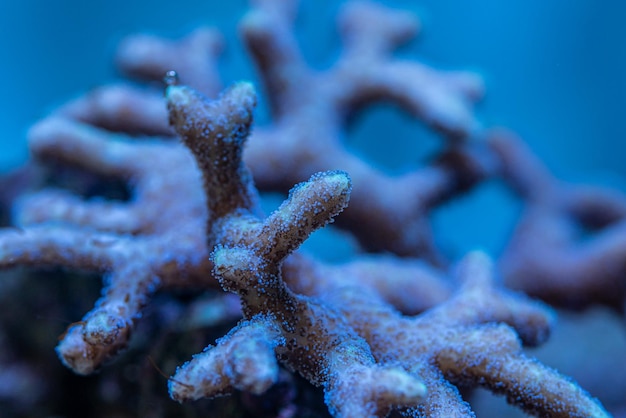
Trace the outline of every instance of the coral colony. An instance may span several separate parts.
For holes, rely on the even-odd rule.
[[[327,415],[338,417],[472,417],[471,388],[484,387],[531,415],[551,417],[610,417],[609,412],[574,381],[525,354],[522,347],[542,344],[549,336],[556,314],[545,304],[572,309],[599,304],[623,310],[626,197],[612,190],[568,185],[555,179],[516,136],[503,131],[484,132],[471,109],[482,93],[481,80],[471,73],[438,71],[415,60],[394,58],[393,50],[414,37],[418,24],[412,15],[366,1],[344,3],[337,20],[344,49],[331,67],[319,72],[306,64],[294,35],[295,1],[257,0],[240,23],[241,35],[260,73],[272,116],[270,124],[252,128],[258,88],[244,81],[222,89],[215,69],[222,38],[212,29],[199,29],[177,42],[146,36],[129,37],[120,47],[117,64],[125,74],[148,81],[165,80],[165,89],[126,84],[106,86],[66,104],[30,129],[29,147],[36,162],[20,173],[31,179],[17,184],[19,173],[4,180],[3,201],[13,203],[13,226],[0,229],[0,267],[14,272],[18,266],[63,268],[63,275],[83,270],[104,275],[105,284],[96,306],[61,335],[56,351],[62,363],[80,376],[116,367],[114,360],[136,347],[161,344],[157,336],[174,321],[146,325],[162,304],[187,312],[214,312],[204,330],[240,318],[239,323],[195,356],[178,356],[179,366],[169,380],[169,397],[180,402],[231,395],[277,403],[275,417],[316,416],[302,408],[293,394],[275,395],[277,385],[321,387]],[[504,182],[525,202],[525,210],[502,256],[495,260],[477,250],[452,263],[435,245],[428,216],[434,208],[476,186],[495,179]],[[438,156],[411,172],[391,176],[358,157],[342,145],[347,119],[363,106],[382,101],[393,103],[440,134],[445,143]],[[355,238],[362,250],[342,264],[328,264],[297,250],[310,234],[332,222]],[[259,206],[259,192],[290,192],[279,208],[266,217]],[[49,177],[76,169],[84,177],[72,190],[52,186]],[[87,189],[126,189],[128,200],[88,196]],[[9,365],[11,347],[5,334],[0,340],[3,364]],[[34,371],[23,364],[22,379]],[[580,231],[600,231],[591,237]],[[163,365],[165,356],[152,360]]]

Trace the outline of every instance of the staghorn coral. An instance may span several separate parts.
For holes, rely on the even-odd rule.
[[[36,125],[30,132],[31,151],[40,159],[50,159],[85,168],[102,175],[125,178],[132,180],[132,199],[129,203],[92,200],[86,201],[65,191],[45,190],[22,198],[15,220],[21,227],[0,232],[0,265],[4,268],[19,265],[55,265],[106,273],[107,289],[95,308],[80,321],[69,327],[57,349],[64,363],[81,375],[90,373],[125,346],[136,319],[152,294],[161,287],[193,288],[215,288],[203,232],[206,214],[199,176],[189,154],[177,144],[159,140],[139,142],[107,132],[61,116],[53,115]],[[419,295],[426,286],[416,284],[404,289],[408,294]],[[430,296],[424,295],[415,299],[424,300]]]
[[[194,192],[193,187],[198,181],[196,171],[176,168],[192,165],[189,156],[169,143],[132,143],[122,138],[113,141],[101,132],[86,125],[58,117],[50,117],[34,127],[30,134],[31,148],[39,158],[48,158],[49,154],[68,163],[82,166],[101,174],[133,178],[133,200],[128,203],[84,200],[67,192],[56,190],[45,190],[23,198],[17,213],[18,228],[0,231],[0,263],[3,268],[19,265],[55,265],[106,273],[107,288],[96,307],[79,322],[70,326],[57,348],[63,362],[79,374],[89,374],[126,344],[132,327],[142,308],[157,288],[171,284],[182,286],[206,286],[211,282],[207,248],[203,245],[203,202],[202,196]],[[162,200],[163,194],[187,194],[187,199]],[[177,171],[177,176],[163,176],[163,171]]]
[[[250,85],[238,85],[227,91],[217,104],[210,104],[195,92],[183,87],[170,86],[167,93],[170,117],[180,136],[193,153],[203,174],[209,209],[208,241],[215,249],[212,255],[216,274],[224,290],[235,292],[241,297],[244,315],[251,322],[244,322],[215,348],[182,368],[171,380],[170,393],[174,399],[185,400],[220,394],[230,387],[261,393],[276,380],[277,368],[271,359],[274,349],[291,369],[298,370],[308,381],[325,386],[326,402],[335,416],[367,416],[386,411],[393,405],[411,405],[421,400],[425,392],[424,386],[402,369],[377,367],[368,346],[334,311],[323,303],[292,293],[281,278],[280,267],[284,259],[292,252],[314,231],[328,222],[346,206],[351,187],[349,178],[342,172],[320,173],[291,190],[289,198],[263,222],[253,216],[255,197],[250,174],[242,162],[241,155],[250,124],[254,94]],[[363,398],[355,399],[354,394],[362,394]]]
[[[446,136],[451,146],[476,131],[479,125],[472,113],[472,107],[482,94],[482,82],[472,73],[437,71],[417,61],[393,58],[393,51],[415,36],[419,25],[414,16],[370,2],[348,2],[340,12],[339,27],[345,50],[330,69],[318,72],[307,66],[298,47],[292,28],[296,13],[296,1],[257,1],[239,25],[242,36],[257,64],[267,91],[273,118],[273,124],[256,128],[244,158],[254,174],[256,183],[263,190],[286,191],[294,184],[307,179],[311,173],[339,166],[350,173],[354,183],[353,204],[338,221],[338,225],[347,227],[367,250],[390,250],[397,254],[418,256],[440,262],[441,256],[434,246],[426,215],[436,206],[456,195],[481,178],[482,172],[466,171],[459,175],[458,171],[435,163],[399,176],[390,176],[347,150],[342,143],[347,119],[362,107],[375,102],[393,103]],[[154,81],[156,69],[175,68],[182,81],[210,96],[215,94],[214,88],[206,88],[206,79],[214,76],[214,70],[202,76],[196,71],[188,73],[186,64],[179,65],[170,42],[158,42],[152,38],[135,37],[126,42],[118,55],[118,63],[124,73]],[[116,101],[144,103],[150,109],[158,108],[159,95],[134,90],[114,88],[98,92],[72,108],[86,108],[86,118],[108,127],[119,116],[126,118],[126,106],[115,106]],[[142,124],[144,132],[168,133],[163,117],[153,119],[151,111],[135,119],[132,124]],[[182,40],[179,55],[193,54],[192,40]],[[206,45],[205,62],[214,62],[215,49]],[[150,55],[150,59],[138,60],[145,55]],[[267,143],[274,144],[269,153]]]
[[[459,274],[463,283],[457,296],[415,318],[403,317],[374,293],[354,283],[308,297],[295,294],[283,282],[280,268],[284,259],[303,242],[314,229],[321,227],[345,207],[350,190],[349,178],[342,172],[321,173],[292,189],[288,199],[263,222],[253,216],[255,198],[250,175],[241,160],[243,142],[249,129],[252,94],[248,85],[237,85],[215,104],[209,103],[199,94],[184,87],[170,86],[167,91],[170,119],[184,142],[192,151],[203,174],[210,216],[207,231],[209,246],[216,246],[212,256],[217,277],[224,289],[240,295],[246,319],[226,337],[180,368],[170,381],[170,394],[174,399],[187,400],[219,395],[234,389],[262,392],[276,379],[277,368],[273,360],[273,352],[292,369],[296,370],[311,382],[323,385],[331,415],[343,417],[385,416],[391,407],[412,407],[405,412],[410,416],[470,416],[472,412],[453,387],[445,383],[443,376],[467,384],[484,385],[497,392],[505,393],[511,402],[539,415],[569,417],[608,416],[601,406],[576,385],[555,372],[521,354],[521,345],[514,331],[528,344],[537,344],[546,339],[551,315],[541,307],[519,297],[493,288],[489,262],[483,254],[473,254],[464,261]]]
[[[548,416],[606,416],[606,412],[573,383],[522,354],[517,335],[528,345],[545,340],[552,316],[545,308],[493,286],[488,260],[476,253],[463,260],[458,284],[449,281],[447,266],[432,241],[428,216],[435,207],[484,179],[502,176],[520,190],[538,189],[546,177],[524,189],[524,178],[538,172],[531,163],[512,164],[525,154],[515,148],[509,155],[497,139],[474,142],[478,126],[470,109],[483,88],[474,74],[438,72],[418,62],[393,58],[393,50],[416,33],[418,23],[412,16],[366,2],[346,3],[339,18],[344,50],[331,69],[319,72],[306,66],[292,34],[296,2],[259,0],[241,23],[242,35],[262,73],[274,118],[271,124],[257,128],[241,156],[254,99],[248,85],[238,85],[214,105],[169,77],[169,118],[194,155],[174,141],[161,91],[124,84],[99,89],[62,107],[30,131],[30,146],[35,157],[42,162],[78,167],[98,176],[122,180],[130,190],[129,202],[90,199],[50,188],[21,198],[14,212],[18,228],[0,231],[0,266],[55,266],[105,273],[104,294],[90,313],[70,327],[57,348],[64,363],[78,373],[89,374],[122,351],[158,289],[214,290],[220,286],[241,296],[245,319],[212,349],[195,357],[170,380],[171,395],[179,401],[243,390],[258,395],[280,380],[276,355],[284,365],[323,387],[332,414],[339,416],[384,416],[392,407],[409,416],[472,416],[456,387],[485,385],[531,413]],[[444,135],[446,150],[429,163],[407,174],[392,177],[358,158],[341,145],[345,121],[361,107],[375,101],[392,101]],[[220,89],[214,63],[221,46],[218,33],[202,28],[177,43],[152,37],[133,37],[122,45],[117,62],[128,75],[146,79],[161,78],[165,70],[176,69],[182,81],[213,97]],[[352,203],[336,220],[367,248],[396,254],[360,255],[341,265],[326,265],[299,253],[290,255],[312,230],[321,227],[346,205],[348,192]],[[240,158],[246,162],[259,189],[284,191],[319,171],[342,169],[350,172],[351,192],[345,174],[334,171],[316,176],[298,186],[280,209],[264,220],[256,202],[256,191]],[[497,261],[509,282],[529,286],[544,266],[520,271],[506,258]],[[615,294],[598,285],[597,294],[567,292],[566,299],[617,304]],[[620,217],[620,197],[606,199],[590,212],[616,214],[590,223],[602,226]],[[233,316],[231,302],[221,299],[208,302],[218,312],[212,326]],[[548,208],[548,223],[563,213],[559,202],[527,198]],[[588,220],[589,207],[582,198],[581,216]],[[619,287],[619,274],[613,274],[612,289]],[[428,262],[396,255],[422,256]],[[554,302],[554,295],[535,293]]]
[[[544,299],[554,305],[580,309],[599,303],[605,304],[620,313],[624,312],[626,297],[626,232],[626,196],[617,191],[599,187],[571,185],[555,179],[536,157],[531,154],[521,141],[509,133],[499,131],[490,139],[491,149],[498,155],[501,167],[500,174],[522,198],[526,206],[524,214],[518,223],[506,250],[499,261],[507,284],[530,295]]]
[[[592,187],[574,189],[556,181],[531,159],[537,159],[521,146],[521,141],[503,133],[480,133],[478,142],[467,136],[477,131],[478,124],[471,112],[471,105],[483,94],[480,80],[471,73],[434,71],[418,62],[393,59],[392,50],[415,35],[420,25],[414,17],[370,2],[348,2],[340,9],[339,24],[344,50],[333,66],[321,72],[307,67],[297,45],[292,26],[296,13],[295,2],[266,0],[256,2],[239,27],[251,54],[255,57],[268,94],[273,117],[272,125],[257,128],[244,157],[261,189],[285,191],[293,184],[304,180],[313,172],[340,167],[350,173],[353,180],[352,205],[337,222],[357,237],[365,249],[390,251],[400,255],[416,255],[438,265],[444,263],[440,252],[433,243],[429,215],[437,207],[485,180],[502,179],[531,206],[510,240],[510,248],[499,263],[509,284],[560,306],[579,307],[602,303],[622,312],[625,294],[623,253],[619,230],[624,211],[624,197],[620,192]],[[389,176],[346,150],[342,143],[342,131],[346,119],[359,108],[376,101],[394,102],[415,117],[441,132],[448,141],[446,149],[429,164],[399,176]],[[123,71],[133,76],[154,80],[156,68],[180,68],[170,54],[157,53],[171,45],[138,37],[126,42],[117,59]],[[573,251],[554,253],[582,232],[601,231],[596,244],[576,247],[585,255]],[[204,88],[205,79],[193,71],[185,79],[211,96],[216,90]],[[139,62],[127,58],[147,50],[160,58]],[[560,238],[544,236],[552,228],[543,228],[544,221],[551,225],[562,224]],[[207,47],[207,62],[214,63],[217,49]],[[181,48],[191,54],[190,41],[184,41]],[[545,251],[537,251],[536,245],[549,243]],[[215,70],[206,73],[215,77]]]

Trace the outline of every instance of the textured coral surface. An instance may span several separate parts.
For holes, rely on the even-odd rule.
[[[623,316],[626,288],[625,197],[619,191],[559,181],[518,137],[508,131],[484,129],[473,111],[484,90],[481,78],[470,72],[438,70],[412,57],[397,57],[396,50],[415,36],[420,24],[412,14],[367,1],[347,1],[338,11],[337,28],[342,44],[336,59],[322,70],[308,64],[295,33],[298,4],[288,0],[257,0],[240,20],[239,31],[261,78],[259,87],[245,81],[223,88],[216,69],[223,42],[217,30],[200,27],[178,41],[143,35],[128,37],[118,48],[117,63],[122,72],[148,85],[122,83],[101,87],[70,101],[33,126],[28,135],[32,162],[0,180],[4,228],[0,229],[0,296],[5,303],[0,330],[0,397],[10,416],[64,415],[69,416],[203,416],[470,417],[477,411],[498,415],[497,406],[484,406],[482,387],[529,415],[557,417],[601,417],[620,414],[625,387],[618,381],[612,392],[593,380],[594,371],[579,375],[580,384],[536,358],[526,348],[542,345],[560,328],[554,308],[576,311],[598,306]],[[478,188],[497,182],[520,199],[522,210],[501,255],[475,251],[460,257],[440,247],[432,223],[432,212]],[[398,174],[387,172],[345,145],[349,125],[366,106],[389,102],[437,134],[441,144],[431,157]],[[331,264],[298,248],[321,229],[332,231],[322,245],[338,252],[338,242],[349,242],[350,256]],[[269,121],[254,124],[259,89],[269,107]],[[624,365],[622,352],[607,347],[618,373]],[[58,321],[36,319],[24,326],[32,309]],[[262,204],[267,193],[279,194],[280,205]],[[56,350],[65,371],[53,357],[54,334],[60,335]],[[394,142],[394,127],[390,125],[383,141]]]

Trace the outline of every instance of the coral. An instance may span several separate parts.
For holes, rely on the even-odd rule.
[[[479,125],[472,113],[472,104],[483,94],[481,80],[471,73],[435,71],[414,60],[404,61],[391,57],[392,50],[415,35],[419,25],[413,16],[366,2],[348,2],[340,9],[339,26],[345,49],[332,67],[321,72],[308,68],[298,48],[292,28],[296,8],[289,2],[267,0],[257,2],[240,24],[241,33],[257,63],[269,97],[273,118],[272,125],[256,128],[244,157],[260,190],[285,191],[314,172],[340,167],[350,173],[353,183],[352,204],[337,221],[337,225],[349,229],[365,249],[417,256],[437,265],[446,263],[433,242],[429,216],[435,208],[488,180],[501,179],[526,202],[529,208],[510,239],[507,252],[498,263],[509,285],[556,304],[570,308],[602,303],[622,312],[626,293],[622,262],[625,245],[620,244],[620,225],[626,202],[621,192],[595,187],[573,187],[554,179],[517,137],[503,132],[477,133]],[[345,149],[342,130],[346,120],[361,107],[376,101],[392,102],[443,134],[447,141],[443,151],[429,163],[403,175],[390,176]],[[150,80],[156,76],[154,69],[179,68],[170,54],[157,54],[170,43],[134,38],[124,45],[117,61],[127,74]],[[143,65],[127,58],[148,49],[160,58],[157,63],[145,59]],[[193,72],[184,78],[193,86],[205,87],[206,79]],[[595,240],[573,248],[573,241],[583,242],[585,232],[600,232]],[[559,237],[545,235],[551,229],[542,226],[561,224]],[[210,54],[204,61],[214,63],[217,49],[206,47]],[[145,124],[158,126],[165,116]],[[549,244],[549,248],[539,252],[536,246]],[[95,103],[105,103],[106,99],[92,98]],[[205,90],[211,95],[216,92],[213,87]],[[189,41],[184,41],[182,49],[188,49]],[[215,70],[206,72],[215,77]]]
[[[216,30],[201,27],[177,42],[150,36],[133,36],[121,44],[116,62],[126,75],[156,84],[158,88],[119,84],[99,88],[62,106],[31,129],[28,142],[35,162],[1,182],[0,203],[13,206],[13,227],[0,229],[0,268],[61,267],[70,272],[85,271],[104,276],[103,290],[93,309],[64,332],[56,349],[61,361],[77,374],[91,374],[135,345],[152,353],[165,351],[164,334],[211,330],[222,338],[178,368],[169,381],[170,397],[181,402],[230,394],[273,398],[270,392],[284,382],[289,393],[277,396],[275,417],[303,414],[304,407],[292,404],[296,374],[320,388],[332,416],[474,416],[464,399],[467,388],[485,387],[532,415],[560,417],[609,416],[602,406],[574,382],[524,353],[523,347],[543,344],[554,325],[554,311],[526,295],[537,296],[554,306],[581,307],[602,303],[623,310],[624,293],[621,222],[626,205],[622,194],[593,187],[574,187],[555,180],[519,139],[502,132],[484,133],[471,109],[482,93],[482,82],[472,73],[438,71],[416,60],[396,58],[395,49],[415,36],[420,23],[411,15],[368,2],[348,2],[340,9],[338,21],[343,50],[331,67],[317,71],[306,63],[294,35],[295,1],[258,0],[240,23],[240,32],[261,74],[273,120],[252,130],[256,94],[250,83],[240,82],[222,92],[216,62],[223,43]],[[430,215],[435,208],[494,178],[505,181],[527,206],[503,256],[492,262],[485,253],[472,252],[457,263],[448,261],[433,241]],[[429,161],[407,173],[390,176],[343,146],[347,121],[363,107],[376,102],[392,102],[443,136],[442,150]],[[333,221],[361,245],[354,257],[340,264],[327,264],[296,250],[310,235]],[[0,332],[0,362],[19,372],[26,383],[36,381],[35,369],[16,360],[8,338]],[[259,204],[259,191],[290,192],[280,207],[266,217]],[[75,192],[49,185],[50,178],[66,172]],[[169,372],[192,353],[163,358]],[[33,400],[49,389],[43,384],[33,388]],[[501,272],[504,284],[527,294],[516,294],[497,283]],[[120,385],[103,378],[104,392]],[[244,318],[228,333],[229,320]],[[112,190],[114,198],[88,190]],[[583,241],[580,236],[590,231],[598,234]],[[162,77],[168,86],[163,100]],[[11,394],[19,404],[25,398]]]
[[[242,20],[240,31],[259,68],[266,89],[273,118],[273,124],[256,128],[244,158],[254,174],[255,181],[262,190],[287,190],[294,184],[307,179],[311,173],[339,166],[350,173],[354,184],[352,196],[353,204],[338,221],[338,225],[348,227],[366,249],[388,250],[401,255],[417,255],[437,262],[441,257],[433,244],[427,214],[436,206],[478,180],[482,173],[468,170],[461,175],[448,167],[435,163],[398,176],[390,176],[345,149],[342,139],[346,120],[359,109],[373,102],[394,103],[428,125],[443,133],[452,145],[476,130],[479,125],[472,113],[472,105],[482,95],[482,82],[472,73],[436,71],[415,60],[403,60],[392,57],[392,51],[416,35],[419,24],[411,14],[391,10],[371,2],[349,2],[339,11],[340,32],[344,41],[344,51],[331,68],[320,72],[307,66],[297,45],[292,29],[295,12],[295,2],[259,1]],[[157,69],[174,68],[188,84],[210,95],[215,93],[213,89],[203,90],[206,81],[195,72],[188,75],[171,54],[158,54],[170,44],[158,45],[153,39],[148,42],[135,38],[124,45],[118,59],[124,72],[150,80],[154,79],[154,57],[159,57]],[[128,57],[143,56],[148,49],[155,56],[141,65]],[[109,100],[101,94],[90,99],[91,103],[105,103]],[[135,92],[132,99],[140,101],[140,94]],[[97,104],[85,108],[108,108]],[[145,126],[160,126],[158,120]],[[104,114],[97,119],[114,119]],[[274,145],[268,153],[268,142]]]
[[[130,202],[85,201],[64,191],[44,190],[23,198],[17,211],[16,221],[21,227],[0,232],[0,260],[3,268],[19,265],[56,265],[107,273],[107,287],[96,307],[80,321],[69,327],[57,349],[65,364],[78,373],[89,374],[127,344],[128,336],[149,297],[160,287],[215,287],[204,234],[204,221],[207,216],[198,173],[188,153],[176,143],[156,140],[140,142],[114,135],[65,117],[54,115],[36,125],[30,132],[30,148],[39,159],[51,159],[79,166],[102,175],[125,178],[132,180],[132,197]],[[419,294],[426,287],[420,284],[418,290],[406,289],[407,294]],[[422,295],[417,300],[427,299],[429,295]],[[417,271],[421,267],[417,266],[408,271]]]
[[[212,255],[217,277],[224,290],[235,292],[240,296],[244,314],[250,321],[242,323],[232,334],[220,341],[217,348],[208,351],[178,371],[171,381],[170,392],[174,399],[185,400],[220,394],[230,387],[261,393],[275,381],[278,368],[272,358],[275,350],[291,369],[299,371],[308,381],[325,386],[326,401],[335,416],[370,416],[374,412],[385,411],[393,405],[411,405],[423,399],[425,389],[421,382],[401,369],[377,367],[368,346],[334,310],[323,303],[292,293],[281,278],[280,267],[284,259],[292,252],[315,230],[324,225],[346,207],[351,187],[349,176],[342,172],[320,173],[293,188],[288,199],[263,222],[252,215],[255,210],[255,196],[250,174],[241,159],[244,141],[248,133],[254,96],[251,85],[238,85],[227,91],[217,104],[210,104],[195,92],[183,87],[169,86],[167,93],[170,119],[185,144],[191,149],[203,174],[209,209],[208,241],[215,249]],[[354,394],[362,394],[363,398],[355,399]]]
[[[456,296],[415,318],[404,317],[370,290],[354,283],[308,297],[293,293],[282,279],[281,264],[313,231],[332,219],[346,206],[351,187],[349,178],[342,172],[320,173],[293,188],[287,200],[264,221],[253,216],[255,199],[250,174],[241,161],[243,143],[251,122],[250,108],[254,100],[249,85],[239,85],[232,88],[216,103],[210,103],[199,94],[185,87],[169,86],[166,94],[172,122],[183,141],[192,151],[202,172],[209,207],[208,238],[217,277],[224,290],[237,293],[241,298],[245,320],[225,338],[180,368],[170,380],[170,394],[174,399],[187,400],[219,395],[234,389],[263,393],[276,378],[277,369],[272,353],[313,383],[323,385],[331,414],[342,417],[385,416],[393,406],[413,407],[406,412],[410,416],[465,416],[473,414],[452,386],[445,384],[443,376],[466,384],[481,385],[506,394],[509,400],[534,413],[549,416],[606,416],[606,412],[580,388],[555,372],[524,356],[516,332],[527,344],[537,344],[546,339],[551,315],[545,309],[519,297],[493,288],[488,258],[481,254],[469,255],[460,268],[461,287]]]
[[[537,158],[531,154],[521,141],[509,133],[500,132],[493,135],[490,142],[501,163],[500,174],[522,198],[526,206],[524,214],[518,223],[500,263],[507,285],[548,301],[554,305],[580,309],[595,304],[602,303],[623,314],[626,300],[626,246],[625,237],[626,196],[617,191],[596,186],[572,185],[555,179]]]
[[[21,228],[2,230],[0,241],[0,260],[3,268],[19,265],[56,265],[106,273],[107,287],[94,309],[80,321],[69,327],[57,349],[63,361],[77,373],[86,374],[93,372],[104,361],[125,346],[131,329],[147,299],[160,287],[174,284],[178,286],[206,286],[211,280],[202,230],[203,198],[192,190],[199,180],[195,171],[188,168],[192,163],[189,156],[169,143],[132,143],[121,138],[114,142],[94,128],[57,117],[50,117],[34,127],[30,134],[31,149],[39,157],[48,159],[48,153],[67,163],[81,166],[101,174],[133,178],[133,199],[128,203],[93,200],[86,201],[65,191],[45,190],[22,199],[16,220]],[[161,195],[185,193],[188,199],[162,200]],[[165,176],[165,172],[176,172],[177,176]],[[154,199],[161,200],[160,204],[153,204]]]

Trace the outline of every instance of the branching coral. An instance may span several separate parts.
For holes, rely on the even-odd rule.
[[[472,415],[469,406],[462,401],[455,388],[445,383],[445,378],[462,385],[482,385],[497,393],[504,393],[509,401],[541,416],[606,416],[601,407],[574,384],[548,368],[522,355],[519,337],[527,344],[534,345],[540,343],[546,338],[552,315],[542,306],[494,286],[490,262],[484,254],[472,253],[462,261],[457,274],[461,285],[457,293],[449,300],[417,317],[412,318],[402,317],[370,294],[338,293],[338,304],[353,325],[371,345],[376,357],[385,362],[398,363],[424,380],[428,388],[428,400],[406,415],[442,417]]]
[[[60,116],[52,116],[34,127],[30,132],[31,149],[38,158],[60,160],[67,164],[82,167],[102,175],[125,178],[132,180],[133,197],[130,202],[83,201],[78,197],[59,190],[45,190],[25,197],[16,213],[20,229],[1,231],[0,260],[3,268],[19,265],[54,265],[107,273],[107,288],[95,309],[69,328],[58,348],[60,356],[69,367],[81,374],[91,373],[126,344],[133,325],[150,296],[160,287],[214,287],[204,234],[204,221],[207,216],[198,173],[189,154],[176,143],[158,140],[139,142],[109,133]],[[404,287],[406,294],[421,294],[426,287],[420,283]],[[444,284],[436,284],[434,292],[439,300],[446,291]],[[416,297],[417,302],[427,299],[434,293],[429,292]],[[229,196],[232,191],[223,188],[226,181],[223,176],[222,192]],[[400,299],[399,292],[395,291],[389,297]],[[408,267],[408,272],[419,271],[420,267]],[[388,266],[393,270],[402,270],[402,266]],[[371,270],[370,265],[355,270]],[[380,282],[382,278],[379,274],[373,281]],[[354,269],[355,264],[347,264],[347,268]],[[217,208],[210,207],[210,214]]]
[[[416,318],[404,317],[370,290],[352,283],[306,297],[293,293],[283,281],[280,267],[285,257],[299,246],[313,230],[322,226],[346,206],[350,188],[349,178],[342,172],[322,173],[295,187],[281,207],[263,221],[254,216],[254,191],[249,173],[241,161],[242,147],[250,122],[250,108],[253,101],[249,85],[237,85],[216,103],[209,103],[197,93],[184,87],[169,86],[167,95],[172,123],[197,160],[203,174],[210,216],[208,227],[209,246],[216,246],[212,255],[216,276],[225,290],[237,293],[242,301],[245,321],[229,335],[182,367],[170,380],[170,393],[174,399],[183,400],[219,395],[233,389],[261,392],[276,378],[277,370],[272,353],[313,383],[323,385],[331,414],[343,417],[385,416],[393,406],[414,407],[406,411],[409,416],[468,416],[472,412],[453,387],[445,383],[444,377],[466,384],[486,386],[495,391],[507,394],[509,400],[532,412],[548,416],[607,416],[601,407],[577,386],[553,371],[523,355],[515,331],[529,344],[541,343],[548,334],[550,314],[541,307],[519,297],[493,288],[489,263],[484,255],[476,254],[468,257],[459,274],[463,284],[457,296]]]
[[[216,246],[212,256],[217,277],[224,289],[240,295],[245,317],[251,321],[244,323],[214,349],[209,350],[179,371],[171,381],[171,394],[174,399],[189,399],[220,394],[228,387],[262,392],[276,379],[277,369],[271,358],[273,349],[292,369],[297,370],[309,380],[325,386],[329,407],[337,416],[369,416],[378,411],[386,411],[392,405],[410,405],[420,400],[425,392],[424,386],[416,379],[400,369],[377,367],[368,346],[334,310],[321,302],[294,294],[286,286],[281,277],[280,267],[284,259],[300,245],[311,233],[329,221],[346,206],[351,186],[347,174],[340,172],[321,173],[292,189],[289,197],[279,209],[262,222],[251,213],[256,209],[251,177],[241,158],[243,143],[248,134],[254,95],[249,85],[238,85],[229,90],[217,104],[209,104],[193,91],[183,87],[169,86],[167,94],[171,120],[185,143],[192,151],[204,176],[210,216],[208,231],[209,246]],[[364,394],[362,399],[355,399],[353,394]]]
[[[339,27],[345,49],[331,69],[318,72],[307,65],[297,44],[292,28],[296,13],[295,1],[259,1],[241,22],[240,31],[258,66],[267,91],[273,118],[273,124],[255,130],[244,157],[261,189],[286,191],[295,183],[305,180],[312,172],[329,170],[339,166],[350,173],[354,184],[352,199],[354,203],[338,221],[338,225],[348,227],[366,249],[387,250],[404,255],[415,255],[439,262],[441,257],[433,246],[427,215],[434,207],[480,179],[482,172],[465,171],[461,182],[457,167],[433,164],[399,176],[390,176],[347,150],[342,143],[347,118],[364,106],[376,102],[393,102],[412,115],[445,135],[451,146],[476,131],[478,124],[472,113],[472,104],[482,96],[482,82],[472,73],[437,71],[417,61],[393,58],[393,51],[416,35],[419,24],[411,14],[392,10],[371,2],[349,2],[340,12]],[[133,37],[121,50],[118,61],[124,72],[150,80],[155,78],[155,69],[176,68],[182,80],[210,95],[216,91],[203,87],[216,71],[209,71],[202,77],[195,71],[188,73],[186,64],[179,65],[176,53],[161,53],[171,47],[171,43]],[[122,91],[103,91],[88,99],[87,109],[97,109],[96,117],[103,123],[124,112],[124,108],[108,105],[109,96],[129,96],[128,103],[147,101],[145,93],[126,89]],[[163,118],[152,122],[140,117],[149,133],[157,126],[164,134]],[[191,41],[182,41],[181,50],[192,54]],[[133,57],[144,55],[147,50],[154,54],[143,62]],[[158,96],[154,95],[147,108],[154,109]],[[213,62],[213,52],[203,61]],[[207,44],[207,51],[216,51]],[[270,153],[267,144],[272,144]]]
[[[626,196],[616,191],[599,187],[570,185],[555,179],[537,158],[533,156],[520,140],[508,133],[501,132],[493,135],[489,143],[501,162],[500,174],[522,197],[526,205],[525,213],[518,224],[507,249],[500,261],[508,285],[560,306],[583,308],[592,304],[603,303],[623,314],[626,298],[626,228]]]
[[[64,363],[78,373],[87,374],[92,372],[127,343],[130,332],[144,305],[158,287],[172,285],[205,287],[212,281],[203,234],[204,198],[194,190],[200,184],[190,156],[172,144],[155,142],[132,143],[122,137],[112,141],[107,134],[86,125],[58,117],[51,117],[38,124],[30,133],[31,149],[39,158],[54,158],[105,175],[133,179],[133,199],[129,202],[86,201],[67,192],[56,190],[45,190],[24,198],[17,212],[18,228],[0,231],[0,264],[3,268],[19,265],[56,265],[105,273],[107,286],[95,308],[80,321],[70,326],[57,349]],[[181,192],[187,199],[162,199],[168,195],[175,196]],[[167,176],[174,171],[177,176]]]
[[[489,257],[477,252],[466,256],[453,274],[432,241],[429,214],[438,205],[486,179],[503,178],[527,203],[527,210],[514,235],[507,254],[496,262],[507,284],[555,304],[584,305],[600,302],[619,308],[624,298],[621,226],[626,204],[619,194],[594,189],[566,187],[554,180],[518,141],[498,134],[485,139],[471,111],[483,88],[478,78],[469,73],[437,71],[415,60],[395,58],[392,52],[415,35],[419,23],[410,15],[367,2],[349,2],[340,10],[339,29],[345,47],[332,67],[318,72],[306,63],[294,37],[295,1],[259,0],[241,22],[241,34],[259,68],[272,112],[273,121],[250,132],[256,96],[250,83],[237,83],[212,102],[220,89],[215,62],[222,43],[218,33],[205,27],[176,42],[145,36],[130,38],[121,46],[117,64],[130,76],[154,81],[167,72],[166,107],[160,90],[123,85],[102,88],[67,104],[35,126],[29,134],[31,151],[39,162],[79,168],[103,178],[121,180],[130,191],[130,201],[94,199],[51,188],[21,196],[14,210],[15,228],[0,229],[0,269],[21,266],[55,266],[103,273],[106,286],[92,311],[69,327],[56,348],[64,364],[79,374],[89,374],[122,351],[155,292],[161,289],[225,290],[239,296],[244,318],[231,332],[177,370],[168,383],[172,399],[183,401],[242,391],[261,395],[278,381],[280,364],[322,388],[331,415],[344,417],[386,416],[392,410],[409,417],[474,416],[458,388],[483,386],[533,415],[559,417],[608,416],[607,412],[578,385],[526,355],[520,346],[541,344],[549,334],[554,314],[545,306],[499,287]],[[367,163],[342,145],[346,122],[361,107],[377,101],[393,102],[443,136],[445,144],[438,157],[409,173],[392,176]],[[360,254],[343,264],[329,265],[296,251],[312,232],[335,220],[367,249],[387,254]],[[281,206],[266,218],[258,206],[258,191],[291,191]],[[592,229],[610,226],[590,241],[579,243],[573,219]],[[9,201],[17,194],[6,189],[0,198]],[[233,315],[230,307],[219,314],[225,319]]]
[[[243,36],[258,65],[270,99],[274,118],[273,126],[256,132],[257,139],[251,142],[246,158],[261,188],[284,189],[286,184],[300,181],[312,172],[340,167],[350,173],[354,181],[353,204],[339,220],[339,224],[345,223],[367,249],[390,250],[398,254],[437,258],[430,236],[430,229],[425,216],[432,207],[459,191],[456,178],[449,168],[433,165],[396,177],[390,177],[345,149],[341,141],[346,118],[361,107],[374,101],[383,101],[395,103],[425,123],[444,132],[450,138],[466,137],[477,125],[471,111],[472,104],[481,94],[482,86],[475,76],[465,73],[445,73],[431,69],[418,62],[393,59],[390,54],[400,44],[413,37],[417,29],[417,22],[412,16],[365,2],[348,2],[339,14],[340,29],[345,49],[332,67],[322,72],[314,71],[306,65],[297,47],[292,29],[293,17],[279,9],[287,2],[263,1],[246,16],[241,25]],[[272,142],[279,151],[268,155],[264,144]]]

